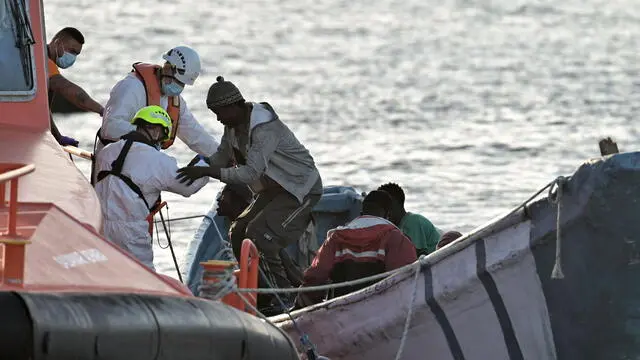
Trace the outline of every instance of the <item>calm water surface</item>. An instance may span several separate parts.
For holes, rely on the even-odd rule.
[[[400,182],[407,193],[407,209],[424,214],[441,228],[468,230],[513,207],[556,176],[573,172],[584,160],[599,154],[597,142],[604,135],[614,136],[623,150],[632,150],[640,137],[634,122],[640,103],[637,88],[639,67],[640,3],[629,0],[608,1],[588,0],[542,1],[522,0],[466,1],[404,0],[346,1],[338,0],[264,0],[230,1],[183,0],[165,1],[117,0],[98,2],[91,0],[48,0],[44,2],[48,37],[64,26],[75,26],[85,33],[87,44],[75,65],[62,73],[82,86],[104,104],[113,85],[129,71],[134,61],[156,62],[169,47],[184,44],[194,47],[203,58],[204,74],[184,94],[191,110],[207,129],[219,137],[223,129],[204,105],[207,88],[221,74],[238,85],[247,100],[270,102],[314,155],[326,184],[350,185],[367,192],[386,181]],[[80,140],[82,147],[89,150],[101,121],[95,114],[56,116],[61,131]],[[212,181],[204,190],[188,199],[167,195],[173,217],[207,212],[221,184]],[[199,220],[174,223],[172,228],[177,254],[182,258]],[[156,264],[160,271],[173,275],[170,252],[156,248]],[[168,151],[186,164],[194,155],[181,143]],[[77,159],[78,168],[88,175],[89,164]]]

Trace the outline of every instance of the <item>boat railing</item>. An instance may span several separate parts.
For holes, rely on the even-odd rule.
[[[0,283],[8,285],[12,285],[21,286],[24,279],[25,255],[25,247],[30,241],[20,236],[17,231],[18,185],[19,179],[24,176],[35,171],[35,165],[31,164],[26,165],[22,164],[0,163],[0,211],[5,210],[8,206],[7,227],[7,231],[0,234]],[[6,198],[6,183],[9,182],[9,199]]]

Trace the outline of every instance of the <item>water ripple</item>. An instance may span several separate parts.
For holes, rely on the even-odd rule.
[[[237,84],[249,100],[269,101],[311,150],[321,170],[325,184],[348,184],[367,191],[386,181],[397,181],[407,189],[407,208],[425,214],[442,228],[468,229],[508,210],[555,176],[572,172],[583,161],[598,154],[597,139],[613,135],[627,151],[640,139],[632,121],[637,117],[640,101],[638,92],[640,4],[629,0],[564,0],[498,0],[489,2],[477,0],[378,0],[366,3],[343,0],[221,1],[181,0],[168,1],[114,0],[105,3],[88,0],[51,0],[46,2],[47,31],[50,36],[63,26],[78,26],[85,34],[88,43],[72,69],[62,71],[104,103],[113,84],[124,75],[135,61],[158,61],[163,51],[183,43],[199,50],[205,67],[195,86],[184,93],[191,110],[210,131],[218,135],[223,131],[205,107],[205,91],[219,73]],[[190,199],[167,195],[173,215],[206,211],[220,186],[214,182]],[[57,120],[63,131],[80,139],[82,147],[89,148],[100,120],[91,115],[76,115]],[[192,221],[173,226],[175,243],[182,250],[197,223]],[[181,143],[170,151],[184,164],[193,156]],[[159,269],[170,272],[171,257],[160,250],[158,257]],[[86,174],[89,165],[78,160],[78,164]]]

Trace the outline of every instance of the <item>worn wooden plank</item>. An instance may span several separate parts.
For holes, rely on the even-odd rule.
[[[604,138],[599,141],[600,152],[602,156],[610,155],[614,154],[619,153],[619,150],[616,142],[614,141],[609,137],[605,138]]]

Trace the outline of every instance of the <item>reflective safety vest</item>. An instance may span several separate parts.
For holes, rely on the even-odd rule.
[[[161,66],[147,63],[138,62],[133,64],[133,70],[132,70],[138,79],[143,83],[146,93],[147,102],[146,106],[155,105],[161,106],[160,103],[160,99],[162,95],[160,83],[159,84],[157,73],[161,68]],[[162,143],[162,149],[168,149],[173,143],[177,133],[180,117],[180,96],[172,96],[168,98],[168,105],[166,110],[170,117],[172,122],[172,130],[170,138]]]

